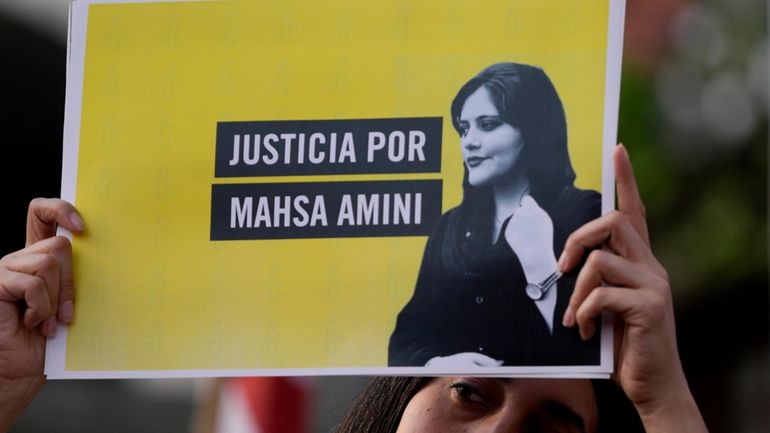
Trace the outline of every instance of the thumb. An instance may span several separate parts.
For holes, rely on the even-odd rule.
[[[56,199],[49,199],[37,198],[30,203],[28,211],[27,226],[27,236],[26,245],[28,246],[41,240],[55,236],[56,226],[59,225],[71,231],[80,232],[84,230],[84,224],[77,211],[74,206],[64,200]]]

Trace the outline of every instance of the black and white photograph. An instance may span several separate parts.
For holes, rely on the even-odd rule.
[[[441,216],[428,239],[412,297],[400,313],[389,344],[389,365],[449,368],[518,366],[597,365],[599,361],[599,332],[584,342],[576,329],[561,326],[579,269],[563,274],[559,271],[558,260],[569,234],[601,214],[601,196],[597,191],[575,188],[575,175],[568,152],[566,116],[559,95],[545,71],[537,66],[515,63],[497,63],[487,67],[461,87],[451,104],[451,119],[461,147],[464,169],[462,202]]]

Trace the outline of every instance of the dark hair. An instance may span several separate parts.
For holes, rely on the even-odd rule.
[[[407,404],[412,398],[430,379],[426,377],[376,377],[356,400],[344,419],[334,433],[395,433]]]
[[[466,99],[482,86],[487,89],[502,120],[518,129],[523,139],[523,147],[515,167],[524,172],[529,184],[529,194],[547,211],[566,187],[574,186],[575,174],[570,161],[567,145],[567,128],[564,110],[560,99],[551,81],[542,69],[534,66],[514,63],[498,63],[487,67],[461,87],[451,104],[451,116],[454,128],[460,133],[459,118]],[[464,165],[463,194],[462,203],[449,218],[449,234],[442,241],[440,257],[436,257],[433,265],[439,266],[446,274],[461,277],[476,273],[474,262],[478,256],[492,241],[493,222],[490,216],[494,215],[495,207],[491,186],[474,187],[468,181],[468,170]]]
[[[451,104],[451,117],[455,130],[460,133],[459,119],[463,107],[468,97],[483,86],[489,91],[494,105],[503,120],[519,130],[523,139],[524,146],[521,153],[519,167],[524,170],[530,184],[530,189],[534,198],[539,201],[559,192],[565,187],[574,183],[575,174],[570,162],[567,145],[567,130],[565,114],[561,101],[551,81],[541,68],[524,64],[510,63],[498,63],[487,67],[461,87]],[[467,169],[464,185],[466,196],[474,188],[467,184]]]
[[[334,433],[395,433],[408,403],[414,396],[432,378],[422,377],[376,377],[356,400],[346,416]],[[644,433],[644,429],[634,407],[619,387],[611,380],[591,380],[597,402],[598,414],[598,433],[622,432],[627,433]]]

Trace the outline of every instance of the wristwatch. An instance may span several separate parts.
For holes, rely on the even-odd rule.
[[[526,294],[533,300],[540,300],[562,275],[562,273],[558,271],[555,271],[545,279],[538,283],[527,283],[526,288]]]

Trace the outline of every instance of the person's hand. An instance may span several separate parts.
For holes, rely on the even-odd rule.
[[[551,218],[530,195],[525,195],[522,199],[520,205],[511,217],[504,234],[507,242],[519,259],[528,283],[540,283],[557,270],[557,262],[554,254],[553,245],[554,228]]]
[[[503,361],[496,360],[488,356],[479,353],[471,352],[464,352],[442,357],[438,356],[430,359],[425,366],[428,367],[440,369],[463,369],[481,367],[497,367],[502,365]]]
[[[72,321],[75,294],[72,273],[71,252],[69,240],[63,237],[54,236],[57,224],[74,232],[83,231],[83,223],[73,206],[66,202],[56,199],[35,199],[30,205],[28,214],[26,247],[0,259],[0,431],[6,431],[18,415],[41,387],[44,381],[43,372],[46,338],[54,335],[58,322],[68,323]]]
[[[627,152],[620,144],[614,152],[618,200],[618,210],[586,224],[569,236],[559,263],[560,271],[567,272],[578,264],[587,250],[600,246],[604,249],[591,251],[578,276],[573,293],[563,319],[563,325],[570,327],[578,324],[581,338],[588,339],[595,333],[595,320],[604,309],[614,312],[620,320],[616,329],[616,363],[613,377],[636,407],[648,431],[706,431],[689,389],[682,368],[677,349],[672,298],[667,273],[652,253],[647,230],[644,206],[640,198]]]

